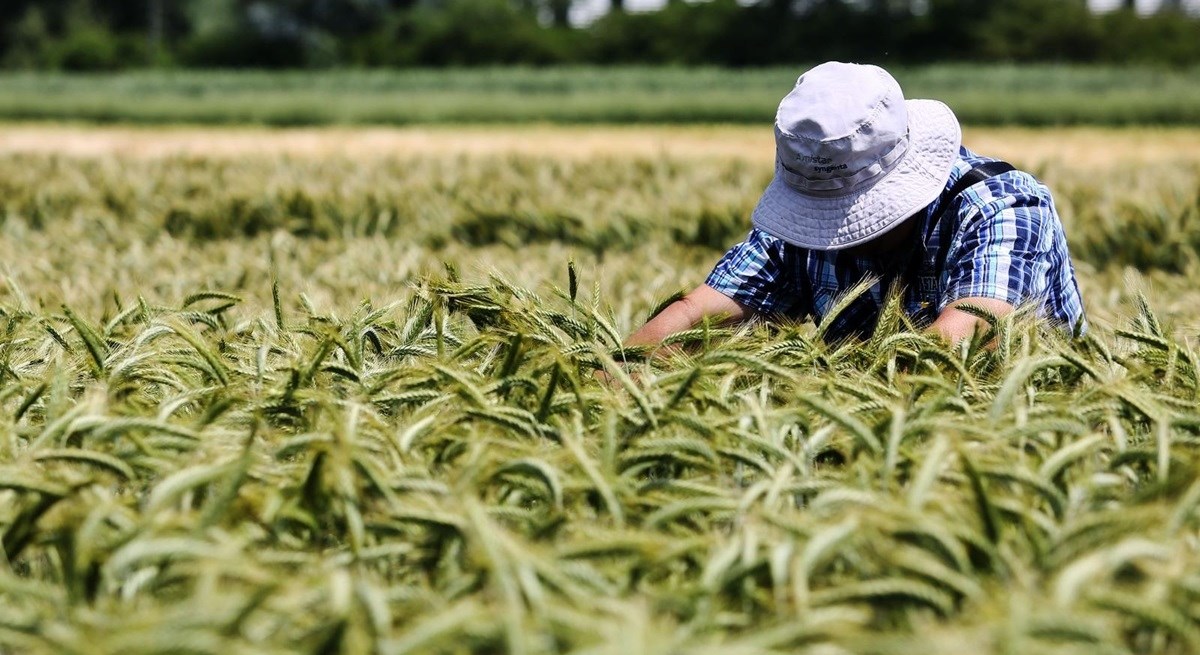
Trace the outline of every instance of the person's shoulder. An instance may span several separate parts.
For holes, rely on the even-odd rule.
[[[975,194],[977,202],[988,202],[1000,197],[1035,198],[1049,201],[1050,197],[1049,189],[1032,173],[1009,162],[1013,169],[987,177]],[[998,158],[978,154],[964,146],[960,146],[959,158],[954,167],[951,183],[970,170],[991,163],[1005,161]]]
[[[743,241],[735,247],[743,252],[753,253],[756,258],[770,258],[782,262],[799,262],[806,261],[814,252],[786,241],[767,232],[755,226]]]
[[[766,248],[794,251],[803,250],[803,249],[769,233],[757,227],[753,227],[747,237],[745,242],[754,244]]]
[[[987,164],[1004,161],[999,158],[979,154],[962,145],[959,152],[959,156],[951,177],[958,177],[970,170]],[[1034,174],[1021,168],[1015,164],[1008,162],[1013,169],[996,175],[990,178],[1026,184],[1032,186],[1041,186],[1040,182]]]
[[[1050,189],[1032,174],[1011,164],[1014,168],[999,174],[991,176],[960,194],[958,199],[960,212],[977,212],[980,218],[991,225],[993,230],[1001,223],[1013,226],[1005,229],[1014,234],[1046,234],[1060,225]],[[960,152],[960,164],[968,170],[993,162],[1002,160],[977,154],[963,147]]]

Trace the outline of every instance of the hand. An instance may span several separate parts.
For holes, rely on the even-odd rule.
[[[951,303],[945,308],[928,330],[938,334],[953,345],[957,345],[962,340],[971,337],[980,326],[984,325],[984,321],[975,315],[957,308],[962,305],[969,305],[983,309],[997,317],[1002,317],[1013,312],[1015,307],[1005,301],[988,298],[965,298]]]

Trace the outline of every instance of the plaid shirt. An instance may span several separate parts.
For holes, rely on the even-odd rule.
[[[705,283],[757,314],[812,317],[819,325],[841,293],[870,275],[879,280],[838,316],[825,332],[828,340],[870,336],[893,280],[905,285],[903,308],[919,326],[928,326],[949,303],[966,298],[991,298],[1016,306],[1035,302],[1045,318],[1069,329],[1083,330],[1086,326],[1080,294],[1061,225],[1048,188],[1026,173],[1012,170],[973,185],[951,201],[952,231],[929,223],[939,215],[940,198],[922,211],[912,244],[906,251],[878,257],[853,257],[838,251],[807,250],[755,229],[720,260]],[[945,187],[949,189],[965,172],[989,160],[962,148]],[[937,254],[944,239],[951,239],[944,266],[936,266]],[[915,253],[911,251],[928,235],[920,247],[924,261],[914,270]],[[922,269],[929,275],[914,273]]]

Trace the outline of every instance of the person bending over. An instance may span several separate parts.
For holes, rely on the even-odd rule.
[[[673,303],[628,338],[627,346],[653,345],[710,317],[737,322],[755,315],[812,318],[819,325],[842,293],[869,276],[877,281],[823,329],[828,341],[870,336],[890,288],[898,283],[903,290],[902,307],[913,322],[955,343],[972,334],[981,319],[961,307],[969,304],[1001,317],[1020,305],[1033,304],[1044,319],[1078,333],[1086,328],[1080,293],[1063,231],[1049,189],[1032,176],[998,160],[981,156],[961,146],[961,128],[953,112],[940,101],[904,98],[900,85],[888,72],[876,66],[828,62],[805,72],[780,104],[775,120],[776,172],[752,213],[753,230],[718,261],[705,283]]]

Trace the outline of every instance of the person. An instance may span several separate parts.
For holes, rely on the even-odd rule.
[[[876,66],[829,62],[805,72],[779,106],[775,121],[776,173],[752,213],[753,230],[718,261],[705,283],[661,311],[627,339],[628,346],[655,345],[672,334],[718,317],[734,323],[756,316],[811,317],[819,326],[843,293],[868,277],[875,282],[821,330],[827,341],[870,337],[892,286],[902,291],[902,309],[918,326],[934,331],[953,343],[971,335],[982,320],[967,304],[1001,317],[1028,303],[1049,322],[1078,333],[1086,327],[1081,297],[1063,231],[1049,189],[1032,176],[998,160],[979,156],[961,145],[961,128],[951,109],[937,100],[904,99],[900,85],[888,72]]]

